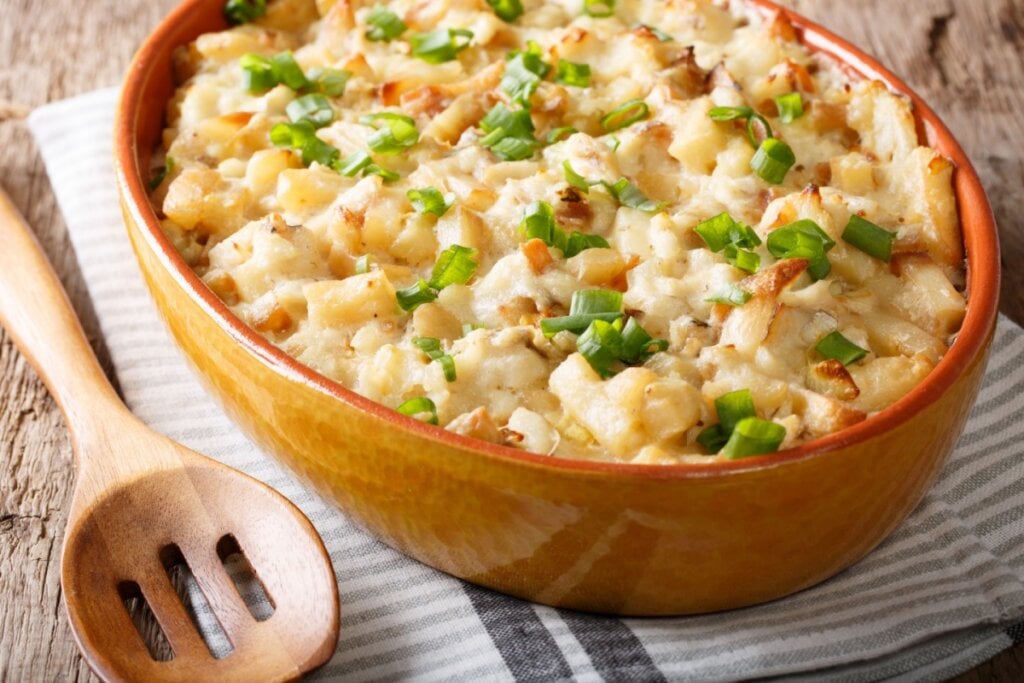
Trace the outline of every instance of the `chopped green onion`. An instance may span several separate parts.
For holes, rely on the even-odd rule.
[[[428,63],[437,64],[454,60],[459,53],[468,47],[473,37],[472,31],[465,29],[438,29],[432,32],[415,34],[410,37],[411,53]]]
[[[767,120],[762,115],[755,112],[747,119],[746,129],[748,141],[755,150],[759,148],[760,144],[765,140],[770,138],[774,138],[774,134]]]
[[[253,53],[248,53],[239,58],[239,65],[243,71],[242,78],[243,89],[252,93],[264,92],[276,86],[279,82],[278,76],[275,71],[273,63],[269,58]]]
[[[751,249],[761,244],[761,240],[750,226],[736,221],[726,211],[716,216],[700,223],[694,230],[704,241],[710,250],[716,253],[720,252],[730,245]]]
[[[719,421],[723,429],[727,434],[731,434],[738,423],[744,419],[757,416],[752,394],[748,388],[727,393],[717,398],[714,402]]]
[[[613,290],[588,289],[590,290],[579,290],[573,293],[570,308],[569,315],[560,317],[541,319],[541,330],[547,338],[561,331],[570,331],[578,334],[583,332],[594,320],[601,320],[611,322],[622,317],[622,306],[623,298],[621,293]]]
[[[563,166],[566,182],[571,186],[580,190],[585,193],[588,193],[591,186],[598,183],[599,181],[593,182],[589,181],[574,170],[571,165],[569,160],[564,160]]]
[[[486,329],[482,325],[474,323],[463,323],[462,330],[463,336],[469,335],[472,332],[479,329]]]
[[[337,97],[342,95],[348,80],[353,75],[349,71],[330,68],[324,68],[320,69],[312,69],[308,75],[308,79],[311,81],[316,92],[319,92],[329,97]]]
[[[512,100],[525,106],[529,106],[529,100],[543,79],[551,69],[551,65],[542,60],[543,52],[540,46],[534,41],[529,41],[527,50],[513,52],[509,54],[500,84],[501,89],[508,94]]]
[[[816,351],[826,358],[840,361],[845,366],[852,364],[865,357],[869,351],[856,345],[838,331],[834,331],[821,339],[814,347]]]
[[[374,260],[372,256],[368,254],[364,254],[357,259],[355,263],[354,270],[354,274],[364,274],[368,273]]]
[[[613,323],[598,319],[592,321],[583,333],[577,339],[577,350],[588,362],[591,366],[603,379],[615,374],[611,367],[620,359],[622,352],[622,337],[620,332]]]
[[[426,397],[418,397],[407,400],[395,409],[404,416],[416,417],[429,424],[435,425],[439,424],[436,406],[432,400]],[[423,415],[427,417],[417,417]]]
[[[649,106],[642,100],[638,99],[634,99],[624,103],[605,116],[601,120],[601,124],[605,131],[611,132],[617,130],[627,127],[645,118],[649,115]]]
[[[621,140],[615,135],[608,136],[608,145],[613,153],[617,151],[621,144]]]
[[[384,168],[375,163],[371,163],[363,169],[363,176],[375,175],[381,177],[384,182],[393,182],[399,180],[401,176],[399,174]]]
[[[555,221],[553,207],[545,202],[539,201],[529,205],[520,224],[519,228],[524,240],[540,239],[547,245],[561,250],[565,258],[570,258],[587,249],[594,248],[609,248],[609,243],[603,237],[575,231],[567,234]]]
[[[720,424],[715,424],[707,427],[700,432],[695,440],[709,453],[716,454],[727,444],[730,435],[726,433]]]
[[[406,115],[389,112],[382,112],[363,116],[358,120],[361,124],[373,127],[376,131],[367,141],[368,146],[375,152],[387,155],[395,155],[416,144],[420,138],[414,120]]]
[[[750,118],[754,114],[754,110],[749,106],[730,107],[722,106],[724,107],[714,107],[709,110],[708,114],[711,119],[720,122],[731,121],[741,119],[745,120]]]
[[[631,26],[631,30],[641,29],[645,29],[652,33],[660,42],[670,42],[675,39],[669,34],[652,25],[640,23],[636,23]]]
[[[781,184],[789,170],[796,162],[795,156],[789,145],[775,138],[769,137],[762,141],[760,146],[751,161],[751,167],[759,177],[772,184]]]
[[[480,141],[481,146],[489,147],[493,153],[505,160],[521,160],[531,157],[536,150],[537,142],[533,135],[534,126],[527,109],[512,111],[499,102],[480,120],[480,126],[486,134]]]
[[[575,127],[567,126],[562,126],[549,131],[545,138],[545,142],[547,145],[551,145],[569,137],[579,131]]]
[[[567,234],[566,239],[565,246],[561,247],[565,258],[570,258],[588,249],[595,248],[610,248],[610,245],[606,239],[598,235],[585,233],[578,231],[574,231]]]
[[[411,341],[412,344],[423,351],[430,359],[439,363],[444,371],[445,377],[448,382],[452,382],[456,380],[456,368],[452,356],[444,352],[439,339],[430,337],[414,337]]]
[[[722,454],[729,459],[737,459],[776,452],[786,436],[786,429],[780,424],[754,417],[749,417],[740,421],[732,432],[728,441],[722,450]]]
[[[669,343],[664,339],[654,339],[632,316],[626,323],[622,331],[622,350],[621,359],[625,362],[631,364],[643,363],[656,353],[667,350]]]
[[[437,297],[437,292],[424,280],[420,279],[417,283],[407,288],[396,290],[396,298],[399,305],[404,311],[412,311],[421,304],[434,301]]]
[[[648,198],[634,185],[625,178],[621,178],[613,184],[602,183],[621,205],[650,213],[657,213],[665,208],[668,202],[657,202]]]
[[[307,166],[317,162],[324,166],[334,168],[340,155],[340,151],[317,137],[314,125],[309,120],[302,120],[296,123],[280,123],[273,126],[270,132],[270,139],[275,146],[292,148],[301,151],[303,163]]]
[[[367,28],[365,35],[370,41],[390,41],[404,33],[408,27],[398,15],[386,7],[377,4],[370,12],[366,19]]]
[[[286,51],[273,56],[271,60],[275,74],[279,82],[296,91],[301,90],[309,86],[309,82],[301,68],[295,60],[293,55],[290,51]]]
[[[334,111],[326,97],[321,94],[307,94],[297,98],[287,105],[286,112],[292,122],[309,121],[316,129],[329,125],[334,117]]]
[[[455,200],[454,194],[442,195],[440,191],[433,187],[427,187],[422,189],[412,189],[407,192],[407,197],[419,214],[423,214],[430,213],[439,217],[443,216],[453,204]]]
[[[572,62],[567,60],[560,60],[557,65],[556,82],[561,84],[578,87],[589,87],[591,75],[590,65]]]
[[[464,284],[470,280],[475,273],[478,264],[473,258],[476,254],[476,250],[459,245],[453,245],[441,253],[433,269],[429,285],[436,290],[440,290],[452,284]]]
[[[590,16],[598,18],[605,18],[613,15],[615,8],[616,0],[584,0],[583,5],[583,9],[584,13]]]
[[[737,307],[744,305],[752,298],[753,294],[740,288],[734,284],[729,284],[723,290],[704,300],[711,303],[722,304]]]
[[[163,182],[169,174],[173,172],[175,163],[173,158],[170,156],[165,157],[165,164],[153,177],[148,183],[147,186],[151,192],[157,189]]]
[[[360,151],[353,154],[338,162],[335,166],[336,171],[345,176],[351,177],[364,170],[371,165],[371,157],[365,152]]]
[[[795,92],[777,96],[775,100],[779,113],[779,117],[782,123],[788,124],[801,117],[804,113],[804,109],[802,97],[799,92]]]
[[[893,244],[898,233],[888,231],[869,221],[857,215],[852,215],[842,235],[843,240],[867,254],[888,263],[891,259]]]
[[[492,8],[498,17],[507,22],[511,22],[523,14],[524,10],[520,0],[486,0],[488,5]]]
[[[741,270],[751,273],[756,273],[760,266],[760,257],[757,253],[748,250],[740,249],[734,245],[729,245],[724,249],[723,254],[727,261],[733,266]]]
[[[766,242],[769,252],[778,259],[801,258],[809,260],[808,271],[813,280],[821,280],[830,273],[831,267],[827,254],[836,244],[814,221],[803,219],[777,229],[769,234]]]
[[[227,0],[224,6],[224,14],[230,23],[235,24],[240,24],[250,22],[265,15],[266,11],[266,0]]]

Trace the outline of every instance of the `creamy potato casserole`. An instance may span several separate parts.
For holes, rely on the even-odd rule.
[[[151,186],[164,231],[192,268],[237,316],[289,355],[369,399],[465,435],[542,454],[652,464],[730,459],[774,452],[852,425],[896,401],[924,379],[946,351],[964,318],[963,259],[949,160],[919,144],[909,103],[876,82],[853,80],[829,59],[804,50],[786,19],[762,15],[736,0],[393,0],[230,0],[224,8],[233,28],[201,36],[175,56],[178,83]]]

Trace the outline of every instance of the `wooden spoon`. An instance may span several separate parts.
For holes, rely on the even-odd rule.
[[[312,525],[293,504],[265,484],[192,451],[150,430],[130,413],[109,384],[90,347],[60,283],[30,229],[0,187],[0,321],[45,382],[63,412],[71,433],[78,474],[62,550],[61,582],[70,623],[82,653],[94,671],[106,680],[241,681],[295,679],[325,662],[332,655],[339,633],[339,608],[336,581],[327,552]],[[167,565],[183,559],[234,650],[227,657],[215,658],[203,641],[169,579]],[[238,546],[275,610],[267,620],[256,621],[222,563],[224,550]],[[126,609],[125,597],[138,590],[153,612],[174,654],[169,661],[154,661]]]

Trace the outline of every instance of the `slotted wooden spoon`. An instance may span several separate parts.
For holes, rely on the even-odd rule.
[[[105,378],[63,289],[31,231],[0,187],[0,321],[45,382],[63,412],[72,436],[78,475],[63,545],[61,575],[64,598],[72,630],[89,665],[105,680],[231,681],[292,680],[324,663],[333,653],[339,630],[339,605],[334,574],[327,552],[312,525],[287,499],[258,481],[196,453],[150,430],[129,412]],[[170,581],[166,565],[168,557],[183,558],[234,650],[219,660],[207,648]],[[237,542],[275,611],[266,621],[254,619],[223,565],[218,549]],[[122,597],[136,586],[150,607],[174,652],[169,661],[154,661],[129,615]]]

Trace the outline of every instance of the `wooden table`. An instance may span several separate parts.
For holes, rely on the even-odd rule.
[[[1024,324],[1024,155],[1024,0],[785,0],[788,5],[826,25],[877,56],[918,90],[937,110],[964,145],[986,183],[999,220],[1004,263],[1019,266],[1005,271],[1000,310]],[[0,330],[0,681],[95,679],[78,655],[60,602],[59,551],[73,480],[70,446],[59,413],[39,381]],[[0,0],[0,180],[37,232],[63,280],[100,358],[106,362],[107,354],[41,160],[23,120],[31,109],[44,103],[118,83],[137,45],[177,0],[88,0]],[[1024,681],[1024,645],[1018,645],[957,680],[964,681]]]

